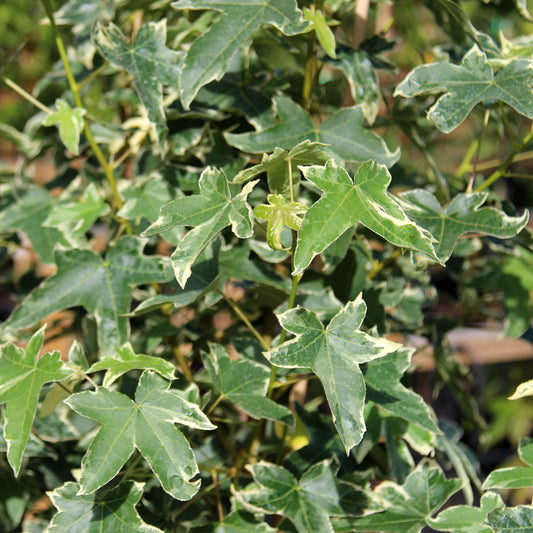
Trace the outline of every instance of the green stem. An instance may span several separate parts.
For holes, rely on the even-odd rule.
[[[52,114],[52,110],[43,104],[39,101],[17,84],[11,80],[1,75],[2,80],[11,88],[21,96],[38,108],[48,114]]]
[[[315,50],[315,33],[311,32],[308,43],[308,49],[306,61],[303,87],[302,94],[302,107],[307,110],[309,109],[311,101],[311,92],[315,76],[316,67]]]
[[[481,148],[484,136],[488,122],[490,114],[490,110],[488,107],[485,111],[482,127],[480,134],[475,157],[473,161],[471,176],[467,186],[466,192],[469,193],[472,191],[473,183],[475,178],[476,172],[476,167],[479,160]]]
[[[533,137],[533,121],[529,132],[521,141],[511,152],[494,172],[481,184],[473,191],[477,192],[481,191],[487,188],[495,182],[501,177],[505,174],[508,167],[513,161],[518,152],[520,152],[530,141]]]
[[[181,369],[186,378],[192,383],[194,383],[194,377],[185,357],[178,346],[173,346],[173,352],[177,359]]]
[[[55,22],[53,11],[50,0],[42,0],[43,5],[49,19],[54,35],[57,48],[61,59],[64,66],[68,82],[73,95],[76,107],[83,108],[80,92],[80,88],[73,75],[62,38]],[[100,148],[94,138],[87,122],[85,122],[84,131],[85,136],[95,156],[102,168],[108,182],[111,187],[114,200],[117,208],[119,209],[123,206],[123,202],[118,190],[113,172],[113,166],[107,162]],[[128,233],[131,233],[131,227],[128,228]]]
[[[77,84],[78,88],[78,90],[81,90],[85,85],[91,81],[99,74],[108,66],[108,62],[106,61],[99,67],[92,72],[83,80]]]
[[[245,324],[260,343],[266,351],[270,350],[270,345],[257,330],[251,323],[238,306],[220,290],[217,291],[231,307],[233,310]]]

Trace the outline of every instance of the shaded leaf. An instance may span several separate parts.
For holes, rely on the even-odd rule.
[[[43,121],[43,125],[48,126],[57,125],[61,140],[66,147],[75,155],[79,155],[79,146],[80,136],[85,124],[84,116],[87,110],[80,108],[71,108],[67,102],[61,99],[57,99],[55,103],[57,111],[47,115]]]
[[[255,482],[236,494],[239,500],[252,510],[264,512],[270,514],[281,514],[290,520],[294,525],[299,533],[308,533],[312,531],[324,533],[333,533],[333,528],[329,516],[346,514],[340,505],[339,492],[330,461],[323,461],[310,467],[298,481],[288,470],[280,466],[264,462],[260,462],[246,467],[252,474]]]
[[[184,107],[188,108],[201,87],[214,80],[221,78],[237,51],[248,43],[252,34],[263,25],[273,25],[288,36],[306,31],[308,24],[302,20],[302,14],[294,0],[249,0],[239,3],[229,0],[179,0],[170,4],[176,9],[210,9],[222,12],[221,17],[204,33],[194,41],[188,51],[180,77],[181,97]]]
[[[440,432],[427,405],[421,397],[413,391],[405,387],[400,381],[410,364],[413,350],[403,348],[365,364],[362,369],[367,390],[366,397],[390,413],[432,432]]]
[[[366,312],[366,305],[360,296],[354,301],[346,304],[325,327],[316,314],[301,307],[289,310],[277,316],[282,327],[290,333],[295,334],[294,338],[264,354],[274,365],[289,368],[309,368],[318,376],[322,383],[332,412],[334,422],[347,452],[361,440],[365,430],[363,413],[365,394],[365,384],[359,365],[390,353],[398,349],[398,345],[385,339],[374,338],[359,330]]]
[[[99,386],[95,392],[86,391],[72,395],[65,402],[80,414],[97,422],[102,425],[82,461],[82,473],[80,481],[80,493],[90,494],[114,478],[136,448],[141,452],[167,493],[179,500],[188,500],[199,490],[200,481],[190,481],[199,471],[189,444],[181,432],[173,425],[177,422],[200,430],[210,430],[215,428],[197,405],[185,400],[176,392],[169,389],[170,383],[151,371],[145,371],[140,378],[134,401],[123,394]]]
[[[58,351],[48,352],[39,358],[39,353],[42,347],[44,339],[44,327],[34,334],[25,348],[20,348],[11,343],[3,345],[0,350],[0,404],[6,403],[5,412],[4,437],[7,444],[7,459],[15,474],[19,473],[24,452],[28,441],[35,416],[41,389],[45,383],[62,380],[68,377],[73,371],[62,362]]]
[[[235,235],[242,239],[252,236],[252,214],[246,198],[257,182],[247,183],[237,195],[231,195],[228,179],[222,170],[211,168],[207,168],[200,177],[199,184],[199,194],[177,199],[165,205],[161,209],[159,219],[145,231],[142,235],[152,235],[163,232],[176,226],[190,226],[194,228],[183,238],[171,257],[174,273],[179,284],[183,289],[191,273],[191,267],[205,247],[214,239],[219,232],[230,225]]]
[[[91,494],[79,494],[80,487],[78,483],[68,482],[53,491],[48,493],[58,511],[46,529],[46,533],[99,533],[103,532],[124,533],[161,533],[160,529],[150,526],[143,521],[135,508],[143,493],[142,483],[127,481],[109,490]]]
[[[391,176],[385,167],[369,160],[360,167],[353,180],[343,168],[337,166],[332,162],[327,163],[325,167],[315,166],[302,168],[305,178],[313,183],[324,192],[321,198],[305,214],[300,230],[294,260],[294,275],[302,272],[316,255],[322,252],[348,229],[358,223],[362,224],[395,245],[420,251],[433,258],[435,257],[430,235],[410,221],[400,206],[386,190],[391,180]]]
[[[505,102],[519,113],[533,119],[533,91],[529,83],[533,70],[533,60],[521,59],[510,62],[494,74],[485,54],[475,45],[465,56],[461,65],[439,62],[420,66],[411,71],[396,89],[395,96],[413,97],[424,93],[440,94],[444,93],[428,111],[428,117],[442,131],[448,133],[458,127],[478,103],[496,100]]]
[[[22,231],[27,235],[32,244],[35,251],[43,263],[54,263],[54,247],[56,243],[67,244],[66,240],[58,229],[44,226],[44,222],[49,215],[52,203],[50,195],[45,189],[32,187],[18,201],[3,209],[0,215],[0,232],[17,231]]]
[[[526,210],[521,217],[510,217],[502,211],[490,207],[480,208],[488,196],[487,193],[480,192],[467,194],[459,194],[443,209],[434,195],[428,191],[421,189],[414,189],[400,194],[401,204],[408,217],[431,234],[436,239],[435,250],[440,262],[446,262],[451,255],[459,237],[467,232],[479,232],[500,238],[507,238],[514,237],[526,224],[529,218]]]
[[[151,22],[142,25],[136,34],[134,40],[130,43],[118,27],[110,22],[105,25],[99,24],[95,28],[93,36],[94,43],[105,58],[114,64],[127,70],[132,77],[141,101],[147,110],[150,121],[155,125],[160,147],[163,148],[167,137],[167,131],[163,103],[163,86],[168,85],[175,88],[178,83],[178,54],[165,46],[166,38],[166,18],[157,23]]]
[[[31,326],[56,311],[80,305],[96,316],[98,324],[98,334],[100,346],[104,353],[112,353],[114,347],[120,346],[128,340],[129,321],[125,315],[130,311],[132,286],[167,280],[159,257],[148,257],[140,254],[145,242],[137,238],[128,236],[120,239],[107,253],[105,260],[91,251],[83,250],[60,250],[56,251],[57,273],[46,280],[22,302],[3,326],[3,330],[16,330]]]
[[[192,533],[271,533],[275,533],[277,530],[270,527],[267,523],[254,521],[251,516],[240,511],[235,511],[225,517],[222,521],[191,529]]]
[[[327,118],[319,127],[315,126],[309,114],[297,104],[287,97],[274,97],[274,103],[281,122],[262,131],[238,134],[226,133],[225,137],[229,144],[247,152],[255,153],[272,152],[277,148],[289,150],[305,140],[326,144],[327,151],[344,161],[364,161],[368,159],[373,159],[384,165],[390,166],[398,160],[400,153],[399,149],[393,152],[390,151],[382,138],[364,127],[364,115],[362,107],[358,106],[340,109]]]
[[[209,343],[209,354],[202,354],[204,365],[208,371],[218,392],[226,398],[239,406],[249,415],[258,419],[265,418],[271,420],[281,420],[291,424],[295,423],[291,412],[287,407],[280,405],[266,397],[271,372],[268,367],[248,359],[241,359],[234,361],[230,359],[224,347],[218,344]]]
[[[118,214],[119,216],[133,220],[145,217],[149,222],[154,222],[158,217],[161,206],[172,200],[168,186],[162,176],[158,174],[154,174],[149,181],[142,186],[128,187],[121,193],[124,199],[124,203]]]
[[[103,387],[108,387],[123,374],[131,370],[151,370],[156,372],[168,380],[173,380],[174,376],[175,368],[173,364],[159,357],[154,357],[135,353],[131,345],[128,343],[120,348],[114,348],[118,356],[110,357],[106,357],[93,364],[86,372],[89,373],[107,370],[106,374],[102,383]]]
[[[408,477],[402,486],[390,481],[383,482],[374,491],[375,498],[385,507],[384,511],[370,514],[352,520],[353,531],[384,531],[408,533],[419,533],[427,524],[427,520],[435,514],[449,498],[453,494],[460,488],[461,482],[456,479],[447,480],[439,467],[423,461]]]

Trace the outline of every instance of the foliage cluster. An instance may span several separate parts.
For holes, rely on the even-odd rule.
[[[1,327],[0,382],[0,527],[4,531],[257,532],[445,531],[462,532],[533,531],[533,505],[503,500],[502,490],[529,488],[533,485],[533,440],[523,436],[518,451],[522,464],[482,473],[474,454],[461,442],[463,428],[474,434],[484,424],[466,374],[447,346],[446,333],[456,325],[497,320],[508,337],[530,336],[533,257],[527,210],[512,204],[503,182],[531,177],[526,171],[511,173],[513,161],[526,160],[533,132],[533,38],[518,31],[497,34],[469,19],[473,2],[437,1],[355,3],[351,0],[188,0],[142,2],[69,0],[58,8],[42,0],[60,59],[29,94],[3,70],[0,79],[38,109],[21,131],[3,123],[0,130],[22,154],[18,164],[2,173],[0,225],[3,273],[12,306]],[[459,424],[439,417],[411,385],[415,347],[432,355],[438,378],[452,391],[462,411]],[[500,10],[520,28],[533,19],[524,0],[515,0],[511,9],[505,2],[474,2],[478,8]],[[418,34],[400,31],[408,4],[435,41],[415,55]],[[462,159],[453,170],[444,169],[435,153],[451,138],[460,138]],[[33,162],[44,156],[54,161],[55,178],[44,183],[32,174]],[[54,336],[64,339],[67,334],[76,339],[66,351],[50,349]],[[532,394],[533,384],[525,381],[516,391],[514,401]],[[500,159],[485,165],[482,159],[498,142]],[[15,269],[23,253],[31,260],[22,273]],[[404,48],[407,63],[394,53]]]

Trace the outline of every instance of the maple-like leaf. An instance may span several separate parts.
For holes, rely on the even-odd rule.
[[[478,103],[494,100],[504,101],[519,113],[533,119],[533,92],[530,82],[533,71],[533,61],[529,59],[519,59],[508,63],[495,74],[484,53],[475,45],[467,52],[460,66],[443,62],[437,62],[417,67],[411,72],[396,89],[395,96],[413,97],[424,93],[440,94],[444,93],[428,111],[428,116],[441,131],[448,133],[458,127]]]
[[[302,220],[300,217],[307,211],[307,207],[299,202],[291,202],[286,200],[282,195],[276,194],[269,194],[267,198],[268,205],[264,204],[257,205],[254,209],[254,214],[257,218],[267,220],[267,241],[271,248],[278,250],[284,249],[281,243],[281,232],[285,226],[295,231],[299,230]]]
[[[254,482],[236,494],[238,500],[255,512],[261,511],[270,514],[280,514],[289,519],[296,528],[299,533],[319,532],[324,533],[333,533],[333,528],[329,517],[333,515],[344,515],[345,511],[341,508],[339,490],[330,461],[323,461],[312,466],[297,480],[293,474],[283,467],[269,463],[261,462],[246,467],[254,477]]]
[[[387,411],[398,417],[402,418],[431,432],[439,433],[439,430],[434,419],[422,397],[406,387],[401,383],[401,379],[411,362],[412,350],[403,348],[366,364],[363,371],[367,393],[367,400],[371,400]]]
[[[136,354],[131,345],[128,343],[123,346],[115,349],[117,355],[113,357],[105,357],[92,365],[85,373],[90,373],[105,370],[107,370],[106,374],[102,383],[103,387],[108,387],[123,374],[131,370],[144,370],[149,369],[155,371],[163,377],[169,380],[174,379],[175,368],[173,364],[159,357],[155,357],[142,354]]]
[[[57,511],[46,530],[47,533],[100,533],[104,532],[123,533],[162,533],[162,530],[146,524],[141,518],[135,508],[143,493],[143,484],[131,481],[127,481],[111,489],[91,494],[80,494],[80,487],[78,483],[68,482],[53,491],[48,493]]]
[[[233,183],[238,184],[242,184],[263,173],[266,172],[270,191],[275,194],[280,194],[289,199],[291,195],[290,187],[292,182],[294,196],[296,195],[300,181],[300,172],[298,168],[301,165],[324,164],[331,158],[325,150],[325,145],[307,140],[306,140],[289,149],[275,148],[271,154],[264,154],[261,163],[240,171],[234,178]]]
[[[210,430],[215,428],[197,405],[185,400],[176,392],[169,389],[170,383],[153,372],[145,371],[140,377],[134,400],[123,394],[100,387],[94,392],[86,391],[72,395],[65,402],[78,413],[97,422],[102,425],[82,461],[82,473],[80,481],[81,492],[85,494],[92,493],[114,478],[136,448],[145,458],[166,492],[180,500],[188,500],[199,490],[200,481],[191,481],[199,471],[189,444],[184,436],[173,424],[178,423],[202,430]]]
[[[330,162],[323,166],[315,166],[302,168],[305,177],[325,193],[306,213],[300,228],[294,260],[294,274],[301,273],[310,263],[312,259],[335,241],[351,226],[360,223],[395,245],[420,251],[436,260],[431,235],[410,220],[396,201],[385,191],[391,180],[391,176],[385,167],[373,161],[368,161],[362,165],[352,179],[344,169]]]
[[[199,194],[177,199],[161,207],[159,219],[145,231],[142,235],[152,235],[163,232],[176,226],[188,226],[193,227],[181,241],[171,257],[174,273],[179,284],[183,289],[191,273],[192,265],[203,250],[223,229],[230,225],[234,234],[241,238],[249,238],[252,234],[252,214],[251,209],[247,202],[247,197],[257,182],[251,182],[245,185],[239,193],[235,195],[231,194],[227,178],[223,171],[215,168],[207,168],[199,178]]]
[[[104,25],[99,24],[94,28],[93,41],[104,57],[112,63],[127,70],[131,75],[140,98],[148,113],[148,117],[155,126],[160,146],[164,147],[167,134],[165,115],[163,107],[163,85],[177,87],[179,70],[178,61],[178,54],[165,46],[166,38],[166,18],[157,23],[151,22],[142,25],[136,34],[134,40],[130,43],[118,27],[111,23]]]
[[[225,137],[229,144],[247,152],[256,153],[273,152],[275,148],[290,149],[306,140],[323,143],[331,154],[345,161],[364,161],[370,158],[388,166],[392,165],[398,160],[400,153],[399,149],[393,152],[389,150],[383,139],[370,130],[364,127],[364,115],[362,107],[358,106],[340,109],[329,117],[319,126],[315,126],[309,114],[304,109],[287,97],[275,97],[274,102],[281,122],[262,131],[238,134],[226,133]]]
[[[58,243],[68,245],[67,241],[58,228],[45,227],[44,222],[50,213],[52,202],[49,192],[42,188],[30,187],[24,195],[16,202],[2,210],[0,214],[0,232],[22,231],[26,234],[39,258],[45,263],[54,263],[54,246]]]
[[[118,213],[119,216],[133,220],[145,217],[149,222],[154,222],[158,217],[161,206],[172,200],[168,185],[163,177],[159,173],[154,173],[149,180],[142,186],[128,187],[122,193],[124,200],[124,204]]]
[[[380,484],[374,491],[374,496],[379,503],[385,507],[384,511],[370,514],[352,520],[353,531],[378,531],[410,533],[419,533],[427,524],[427,520],[433,516],[449,498],[453,494],[460,489],[461,483],[459,479],[451,479],[447,480],[439,467],[424,461],[409,475],[403,485],[399,485],[391,481],[386,481]]]
[[[494,533],[494,529],[486,525],[486,519],[489,513],[498,508],[505,506],[500,496],[494,492],[487,492],[481,497],[480,507],[473,507],[466,505],[461,505],[449,507],[440,513],[436,519],[427,518],[427,524],[436,531],[446,531],[456,533]]]
[[[250,513],[244,513],[241,511],[235,511],[224,517],[220,522],[209,524],[192,529],[190,533],[275,533],[279,530],[271,528],[265,521],[259,522],[255,521]]]
[[[85,122],[84,117],[86,110],[81,108],[71,108],[67,102],[61,99],[57,99],[55,103],[57,110],[44,118],[43,125],[48,126],[57,125],[61,140],[66,147],[75,155],[79,155],[79,142],[81,133],[84,127]]]
[[[277,316],[281,326],[296,337],[264,354],[273,365],[289,368],[309,368],[318,376],[322,383],[332,412],[333,420],[347,452],[361,440],[365,430],[363,413],[366,387],[359,365],[388,354],[397,350],[400,346],[385,339],[373,337],[359,330],[366,313],[366,305],[360,296],[356,300],[347,303],[332,319],[326,328],[315,313],[300,307],[286,311]]]
[[[113,353],[113,349],[124,344],[128,339],[129,320],[126,316],[130,309],[132,287],[136,285],[168,280],[159,257],[147,257],[140,253],[146,241],[130,236],[120,239],[109,251],[104,259],[91,251],[83,250],[60,250],[56,252],[57,273],[43,282],[38,288],[25,299],[2,327],[4,331],[8,329],[15,330],[31,326],[56,311],[80,305],[95,315],[98,323],[98,334],[100,346],[104,353]]]
[[[11,343],[3,345],[0,349],[0,404],[6,403],[5,414],[4,437],[7,444],[7,458],[16,476],[20,471],[23,454],[28,441],[35,416],[41,390],[44,384],[55,381],[62,381],[74,372],[61,361],[60,353],[56,351],[39,356],[44,340],[44,327],[35,333],[25,348],[21,348]]]
[[[478,232],[500,238],[512,238],[526,225],[529,218],[527,210],[521,217],[512,217],[507,215],[502,211],[490,207],[480,208],[489,194],[481,192],[466,194],[459,194],[446,206],[442,208],[435,196],[428,191],[421,189],[416,189],[400,193],[400,202],[408,217],[421,227],[428,231],[437,241],[434,245],[436,254],[441,262],[447,261],[451,255],[459,237],[468,232]]]
[[[230,359],[224,347],[218,344],[209,343],[209,354],[201,354],[205,367],[208,371],[218,392],[224,397],[238,405],[248,414],[254,418],[264,418],[272,420],[282,420],[289,423],[294,422],[292,413],[288,408],[277,403],[266,397],[271,372],[268,367],[244,358],[234,361]]]
[[[215,79],[220,79],[228,67],[235,53],[249,42],[251,35],[263,25],[274,26],[287,35],[294,35],[307,30],[308,24],[302,20],[302,13],[297,7],[295,0],[248,0],[244,2],[237,2],[230,0],[179,0],[170,4],[176,9],[207,9],[219,11],[223,14],[208,30],[194,41],[188,51],[180,77],[181,97],[184,107],[188,108],[200,88]]]

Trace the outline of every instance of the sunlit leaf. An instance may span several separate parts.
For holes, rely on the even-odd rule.
[[[57,125],[60,137],[64,145],[75,155],[79,155],[79,146],[80,136],[85,124],[84,116],[87,110],[79,108],[71,108],[67,102],[61,99],[57,99],[55,103],[57,110],[44,118],[43,125],[48,126]]]

